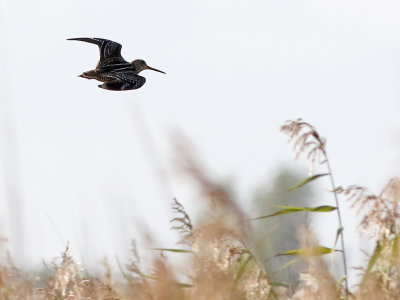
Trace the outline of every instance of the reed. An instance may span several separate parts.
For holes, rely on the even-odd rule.
[[[103,262],[104,272],[101,276],[91,276],[74,261],[67,246],[60,257],[47,266],[45,274],[39,281],[30,274],[16,268],[7,256],[0,261],[0,299],[109,299],[136,299],[151,300],[176,299],[180,300],[237,299],[249,300],[264,299],[368,299],[398,299],[400,290],[400,180],[393,177],[379,194],[375,195],[366,188],[355,185],[344,187],[335,185],[326,148],[326,142],[312,125],[299,119],[283,124],[282,129],[293,143],[296,156],[305,155],[313,164],[320,163],[327,168],[327,173],[313,174],[289,190],[294,193],[303,186],[315,182],[324,177],[329,177],[335,206],[327,204],[314,207],[298,207],[281,205],[280,210],[268,212],[262,216],[248,216],[226,188],[209,177],[188,149],[179,144],[176,148],[183,172],[196,183],[208,210],[198,223],[193,223],[187,210],[176,198],[171,204],[174,215],[171,221],[171,229],[179,232],[181,238],[177,247],[148,249],[153,255],[150,269],[141,267],[140,256],[133,245],[131,264],[120,266],[121,277],[114,277],[108,262]],[[338,220],[336,236],[332,236],[332,241],[341,241],[340,249],[326,247],[320,244],[310,223],[306,222],[299,230],[300,249],[283,250],[275,256],[287,255],[303,261],[304,269],[298,273],[298,285],[289,285],[283,282],[269,282],[268,275],[271,270],[267,270],[251,248],[254,243],[252,224],[267,218],[274,218],[280,215],[304,212],[308,214],[321,213],[332,213],[336,211]],[[374,239],[376,245],[365,266],[358,267],[361,278],[360,283],[350,291],[348,284],[347,264],[340,207],[341,201],[348,201],[355,213],[361,215],[360,233]],[[341,278],[335,278],[324,260],[326,254],[341,256],[345,275]],[[184,267],[168,259],[171,255],[180,256]]]

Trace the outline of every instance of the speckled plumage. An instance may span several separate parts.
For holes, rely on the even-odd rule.
[[[147,69],[163,73],[165,74],[165,72],[149,67],[144,60],[135,60],[131,62],[127,62],[121,55],[121,50],[122,46],[118,43],[109,40],[98,38],[71,38],[70,40],[82,41],[95,44],[99,47],[100,55],[100,59],[95,69],[82,73],[80,77],[88,79],[95,79],[104,83],[98,86],[104,89],[117,91],[139,89],[146,81],[146,79],[138,74],[142,71]]]

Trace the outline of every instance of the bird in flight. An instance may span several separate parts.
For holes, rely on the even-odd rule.
[[[95,69],[82,73],[79,77],[90,79],[95,79],[104,83],[97,86],[104,89],[117,91],[137,89],[144,85],[146,79],[138,74],[142,71],[147,69],[167,74],[164,72],[148,66],[144,60],[138,59],[128,63],[121,55],[121,51],[122,45],[116,42],[99,38],[71,38],[67,40],[76,40],[95,44],[99,47],[100,53],[100,59]]]

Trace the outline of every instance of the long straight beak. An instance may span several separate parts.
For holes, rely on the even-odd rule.
[[[160,70],[147,66],[147,69],[151,70],[165,74],[166,74],[166,73]]]

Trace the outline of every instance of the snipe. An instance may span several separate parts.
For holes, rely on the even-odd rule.
[[[99,47],[100,53],[100,59],[95,69],[83,73],[78,76],[88,79],[95,79],[104,83],[99,86],[100,88],[117,91],[138,89],[145,83],[146,79],[138,74],[142,71],[148,69],[166,74],[164,72],[148,66],[144,60],[138,59],[131,62],[126,61],[121,55],[121,44],[108,40],[100,38],[71,38],[67,40],[73,40],[82,41],[95,44]]]

